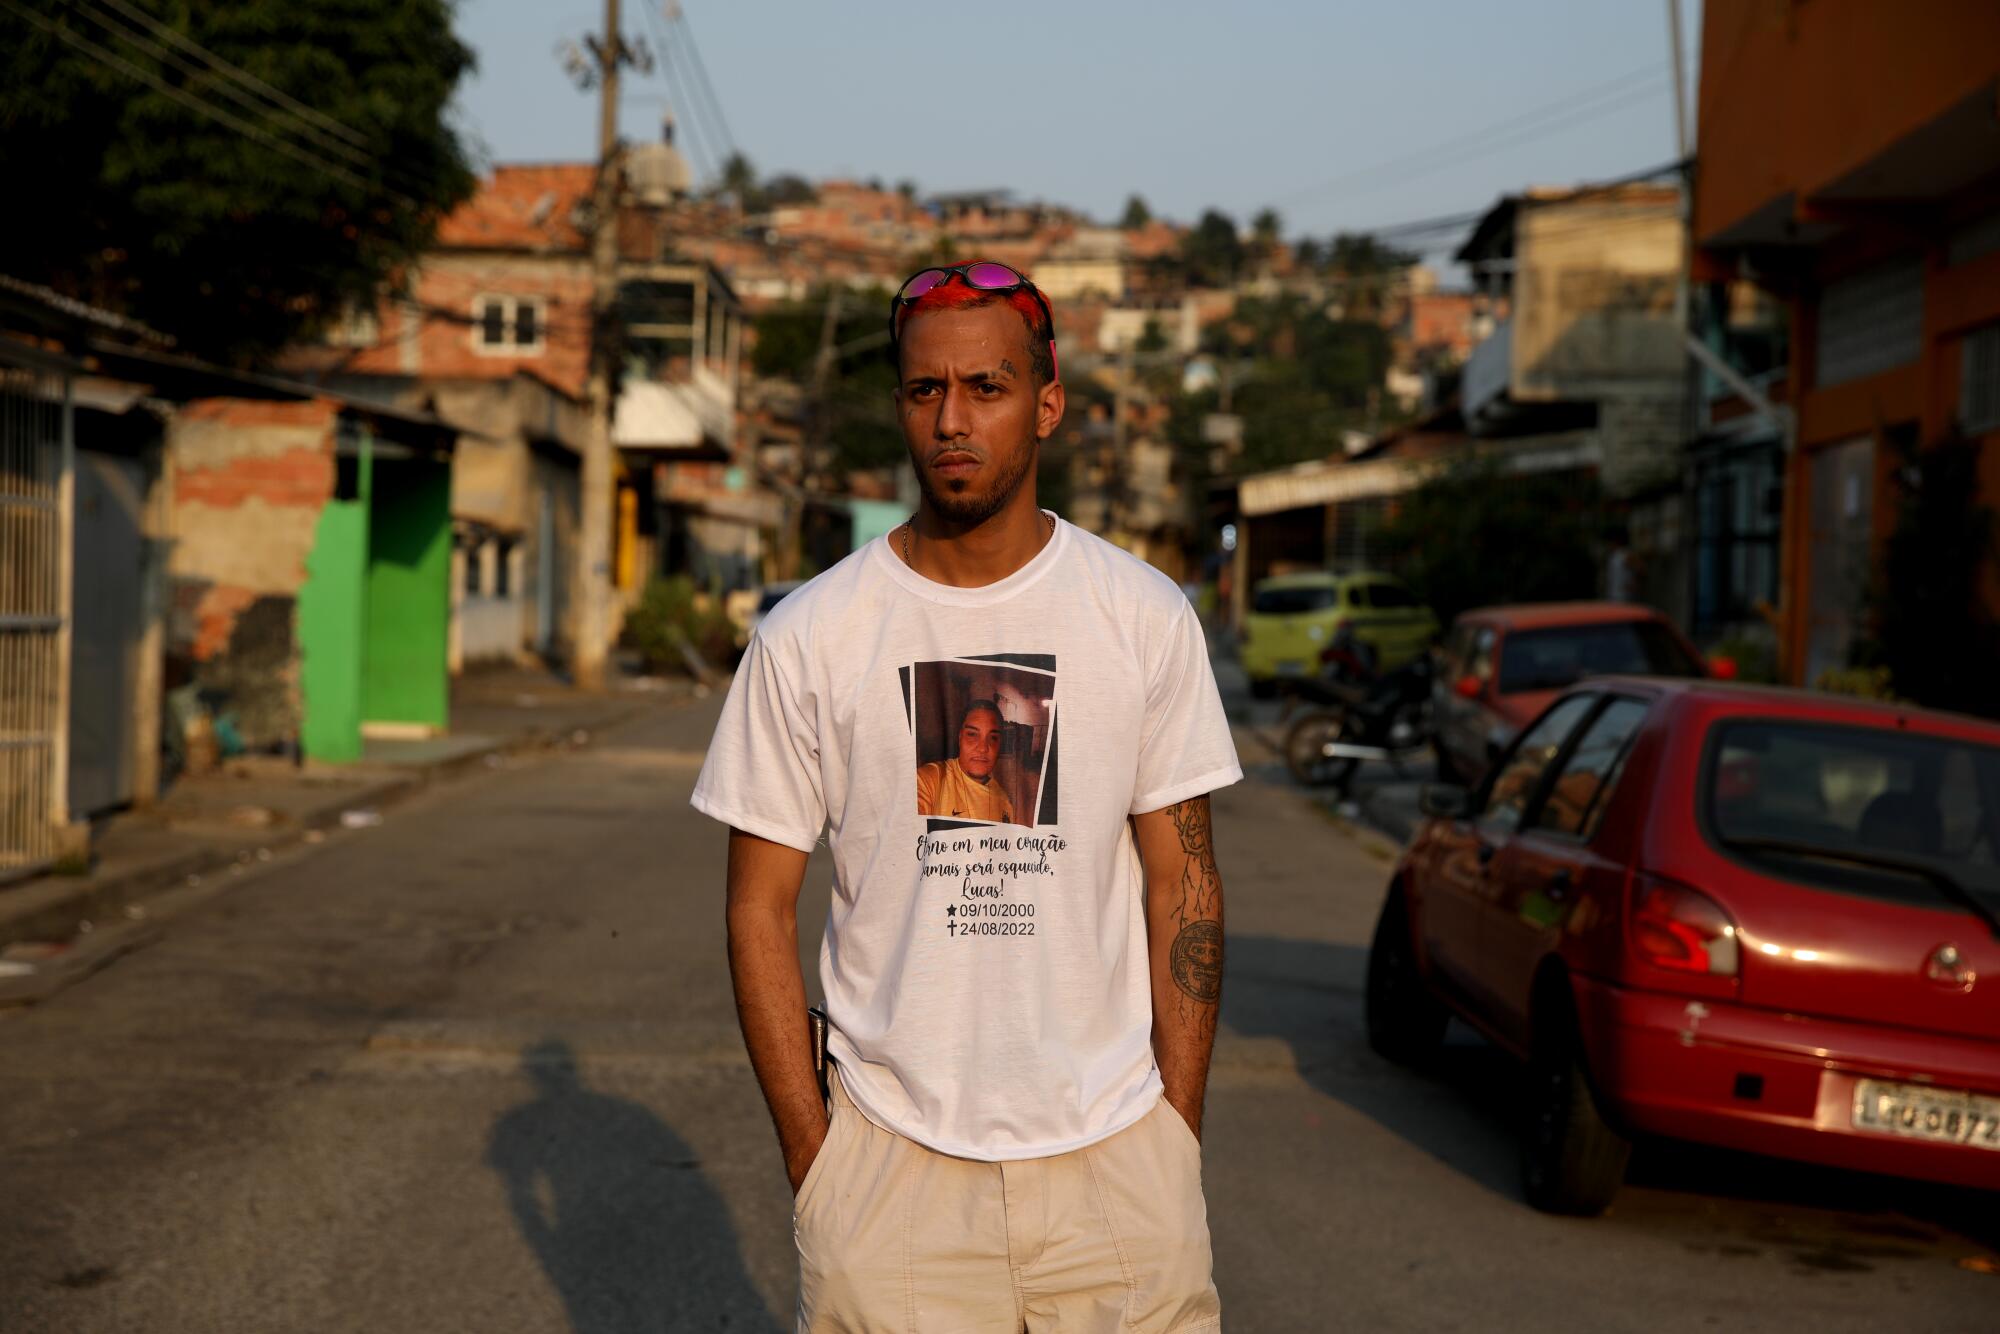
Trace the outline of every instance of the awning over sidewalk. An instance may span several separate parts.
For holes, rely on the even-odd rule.
[[[1413,489],[1448,465],[1450,458],[1433,456],[1419,459],[1391,458],[1358,461],[1326,460],[1243,478],[1239,488],[1240,513],[1252,517],[1294,509],[1326,506],[1355,500],[1396,495]],[[1496,460],[1506,473],[1521,474],[1598,467],[1601,449],[1593,430],[1536,437],[1478,449],[1477,456]]]

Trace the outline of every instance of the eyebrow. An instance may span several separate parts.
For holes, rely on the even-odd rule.
[[[982,369],[966,373],[958,378],[964,383],[1003,383],[1019,378],[1001,369]],[[906,386],[935,385],[941,384],[951,377],[935,374],[920,374],[909,375],[903,382]]]

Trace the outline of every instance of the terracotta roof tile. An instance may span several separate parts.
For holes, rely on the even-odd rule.
[[[578,206],[587,202],[596,180],[594,163],[501,164],[481,184],[475,196],[441,221],[436,244],[444,248],[519,249],[542,251],[582,251],[587,245],[587,235],[577,228]]]

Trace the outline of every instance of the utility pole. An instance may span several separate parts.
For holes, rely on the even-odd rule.
[[[573,653],[574,684],[588,691],[604,687],[610,636],[609,630],[613,485],[611,428],[619,347],[613,318],[617,291],[617,218],[619,167],[617,120],[620,66],[628,54],[620,33],[620,0],[605,0],[603,36],[588,40],[597,67],[591,72],[600,94],[599,157],[594,197],[591,259],[592,285],[588,395],[589,431],[582,460],[579,540],[574,576],[577,633]]]
[[[802,441],[799,461],[798,492],[788,511],[785,538],[779,554],[780,579],[798,578],[802,560],[804,516],[812,478],[831,443],[832,408],[830,398],[833,374],[842,348],[836,341],[847,289],[837,285],[829,291],[814,363],[811,429]]]
[[[1130,430],[1127,401],[1134,377],[1136,340],[1126,339],[1120,349],[1119,367],[1113,403],[1113,428],[1112,465],[1106,483],[1106,516],[1107,536],[1123,531],[1127,507],[1127,491],[1129,471]]]

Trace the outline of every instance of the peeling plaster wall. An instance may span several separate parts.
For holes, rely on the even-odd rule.
[[[334,491],[334,407],[330,404],[219,399],[191,401],[168,424],[168,444],[175,466],[167,655],[169,685],[197,681],[219,716],[228,716],[251,748],[269,747],[296,737],[301,722],[295,605],[321,510]]]

